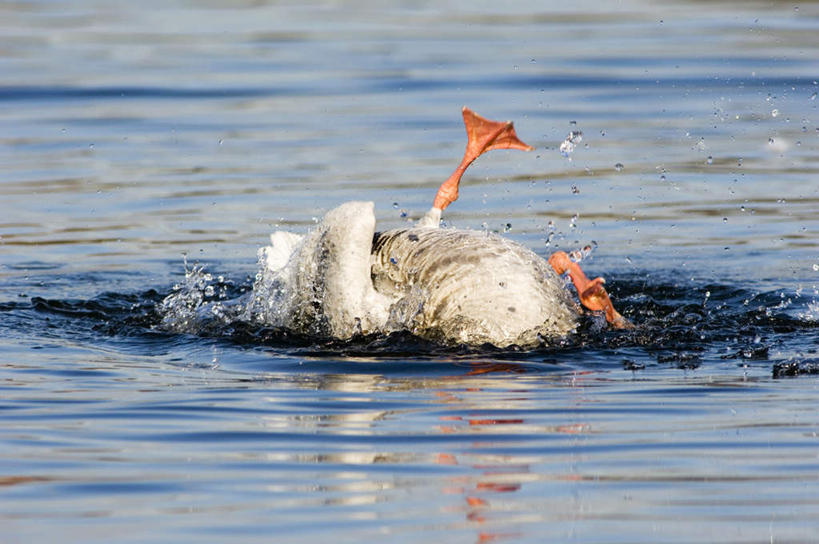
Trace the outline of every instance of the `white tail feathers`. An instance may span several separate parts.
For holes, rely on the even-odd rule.
[[[263,247],[260,251],[264,256],[266,267],[272,271],[278,271],[284,267],[304,237],[301,235],[284,231],[276,231],[270,235],[271,246]]]

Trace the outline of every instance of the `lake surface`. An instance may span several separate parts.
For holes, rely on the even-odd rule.
[[[42,1],[0,4],[0,523],[3,542],[358,542],[378,538],[388,542],[817,542],[819,520],[819,2],[574,2],[539,8],[536,3],[442,2],[367,3]],[[305,233],[327,211],[345,200],[373,200],[380,229],[398,227],[423,214],[464,151],[463,104],[492,119],[510,119],[535,152],[494,151],[473,164],[444,220],[451,226],[500,231],[546,257],[556,249],[595,248],[583,264],[590,275],[603,275],[619,309],[639,326],[632,332],[603,331],[593,318],[560,346],[530,351],[443,347],[401,334],[332,342],[210,317],[179,333],[162,326],[162,300],[175,291],[193,302],[239,299],[254,283],[257,250],[277,228]],[[558,149],[571,130],[583,137],[567,157]]]

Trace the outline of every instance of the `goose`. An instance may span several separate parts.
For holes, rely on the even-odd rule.
[[[440,227],[442,211],[458,198],[459,183],[469,165],[480,155],[492,149],[533,150],[516,136],[513,123],[487,120],[464,106],[463,115],[468,141],[463,160],[438,190],[431,209],[413,226],[377,232],[373,202],[349,201],[327,212],[318,225],[304,236],[280,230],[270,235],[271,245],[259,250],[263,270],[253,288],[257,319],[305,334],[347,339],[356,335],[407,330],[420,337],[445,344],[453,344],[533,347],[554,342],[576,330],[583,310],[574,300],[561,276],[567,272],[576,289],[582,306],[591,311],[603,312],[610,327],[627,328],[632,324],[615,310],[600,277],[590,281],[581,269],[565,252],[558,251],[545,260],[527,247],[491,232]]]

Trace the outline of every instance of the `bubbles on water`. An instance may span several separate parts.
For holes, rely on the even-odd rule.
[[[560,152],[563,157],[569,158],[571,154],[575,149],[577,145],[582,141],[582,131],[577,130],[577,131],[571,130],[565,140],[560,144],[559,149]],[[574,121],[570,124],[577,124]]]

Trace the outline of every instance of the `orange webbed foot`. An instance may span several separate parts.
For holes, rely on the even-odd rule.
[[[458,198],[458,189],[460,181],[468,166],[484,152],[495,149],[516,149],[526,151],[530,151],[534,149],[520,140],[517,136],[511,121],[503,122],[493,121],[485,118],[464,107],[462,112],[468,140],[463,160],[450,177],[440,186],[434,201],[433,207],[442,210]]]
[[[549,263],[560,276],[567,271],[577,291],[582,304],[589,310],[604,312],[608,323],[613,327],[620,329],[633,328],[632,324],[615,309],[606,290],[603,286],[606,281],[601,276],[590,281],[578,264],[570,259],[565,252],[559,251],[550,256]]]

